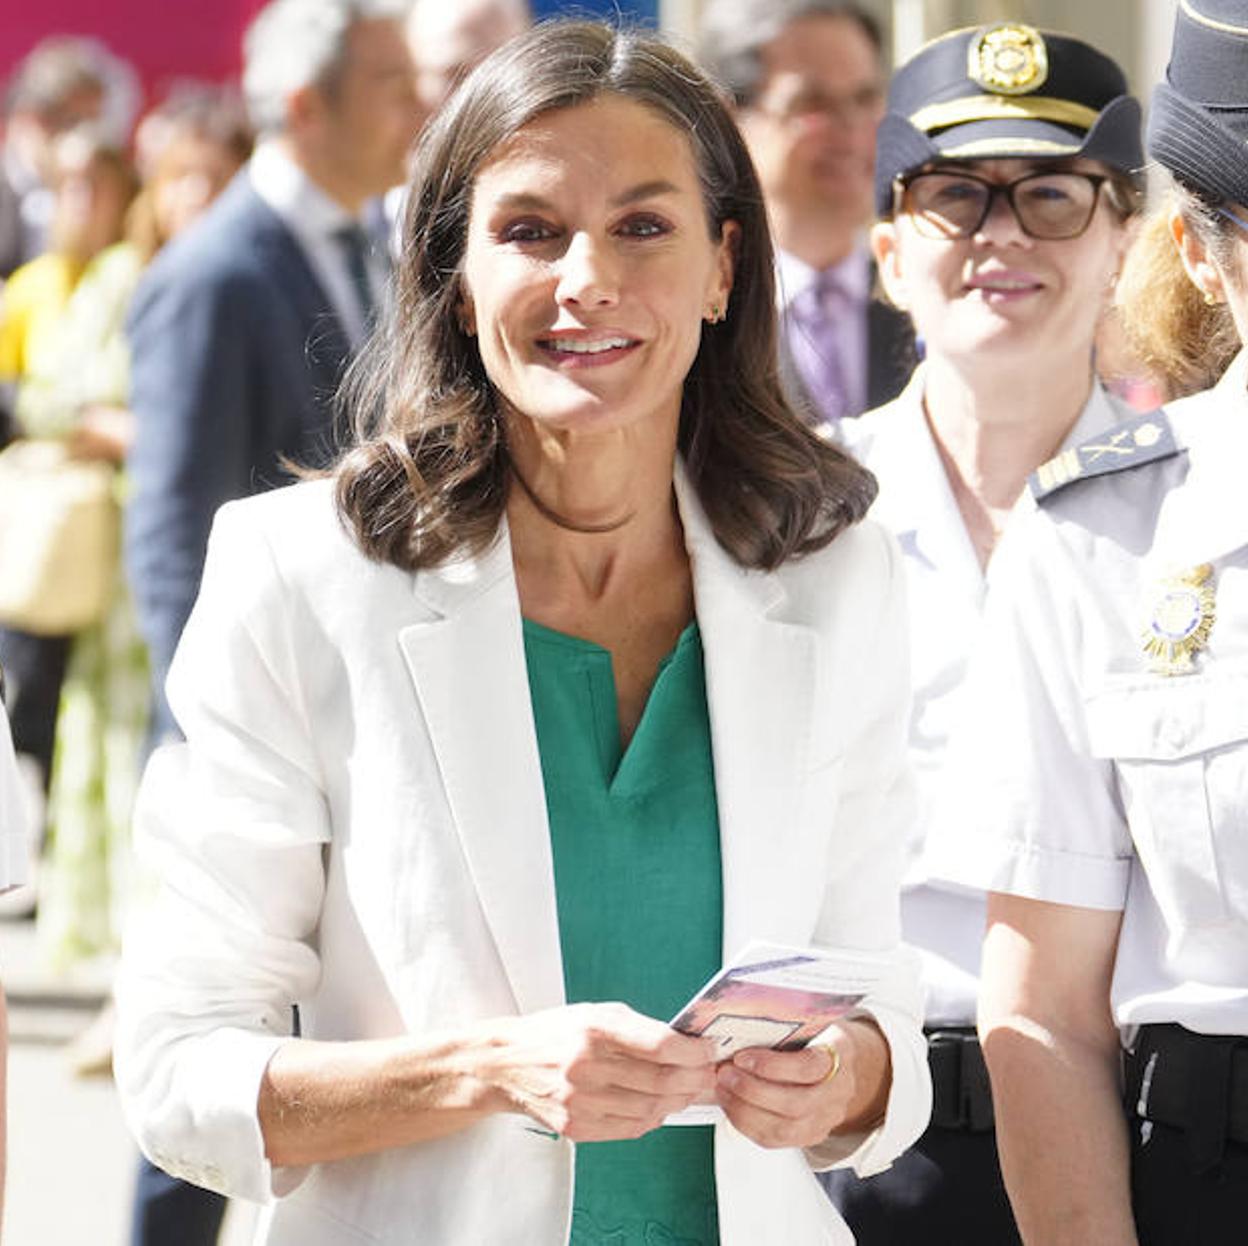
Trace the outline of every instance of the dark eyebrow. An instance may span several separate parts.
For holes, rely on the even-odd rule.
[[[680,189],[676,184],[660,179],[639,184],[626,190],[611,200],[611,207],[620,207],[653,197],[680,193]],[[500,195],[495,202],[495,207],[509,210],[550,210],[553,206],[550,202],[535,194],[520,192]]]
[[[612,200],[612,206],[619,207],[634,203],[647,198],[680,193],[680,188],[670,181],[662,180],[653,180],[630,188]]]

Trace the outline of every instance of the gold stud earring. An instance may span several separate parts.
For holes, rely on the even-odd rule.
[[[1218,301],[1209,290],[1203,290],[1203,301],[1206,306],[1212,307],[1217,305]]]

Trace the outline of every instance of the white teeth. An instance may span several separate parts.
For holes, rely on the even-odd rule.
[[[599,353],[612,349],[628,347],[632,344],[630,339],[618,337],[594,341],[568,339],[564,340],[552,340],[545,343],[549,348],[561,351],[586,354]]]

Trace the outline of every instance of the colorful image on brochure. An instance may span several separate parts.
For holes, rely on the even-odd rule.
[[[834,1021],[852,1011],[861,1001],[864,993],[828,989],[820,956],[800,953],[773,959],[743,963],[725,968],[685,1007],[672,1023],[674,1028],[691,1035],[717,1038],[720,1056],[725,1059],[748,1047],[766,1047],[781,1050],[800,1050]]]

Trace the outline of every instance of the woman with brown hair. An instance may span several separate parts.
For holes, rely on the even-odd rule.
[[[1024,519],[1003,548],[969,699],[972,727],[954,774],[964,784],[973,772],[975,799],[959,805],[961,832],[940,845],[938,873],[989,890],[979,1026],[992,1079],[1004,1176],[1025,1242],[1221,1246],[1242,1242],[1248,1193],[1248,700],[1248,521],[1242,475],[1248,447],[1248,177],[1248,0],[1183,0],[1166,80],[1154,93],[1147,140],[1148,152],[1176,179],[1173,197],[1133,255],[1123,287],[1124,312],[1177,393],[1220,373],[1214,386],[1082,443],[1054,467],[1039,508]],[[1241,346],[1228,363],[1229,330]]]
[[[860,518],[873,492],[869,475],[805,429],[785,404],[776,376],[772,258],[758,188],[743,145],[712,85],[658,39],[590,24],[549,24],[513,42],[478,68],[422,138],[403,231],[395,317],[365,363],[354,395],[365,433],[330,478],[222,509],[201,593],[168,684],[187,743],[153,760],[143,816],[164,853],[166,886],[151,923],[133,932],[123,975],[119,1084],[142,1146],[163,1167],[236,1196],[283,1200],[272,1212],[269,1241],[587,1242],[668,1234],[690,1242],[850,1241],[811,1170],[846,1162],[865,1174],[887,1165],[921,1129],[928,1103],[912,963],[897,945],[897,830],[904,817],[905,656],[897,561],[887,538]],[[889,967],[857,1011],[801,1051],[750,1050],[717,1067],[708,1041],[675,1032],[664,1021],[747,939],[878,951]],[[677,1109],[713,1098],[726,1118],[717,1126],[659,1126]]]

